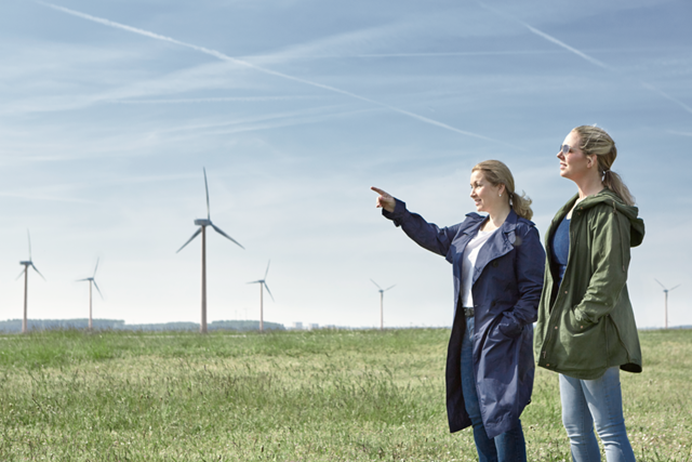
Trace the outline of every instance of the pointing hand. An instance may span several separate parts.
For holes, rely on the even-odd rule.
[[[383,208],[389,212],[393,212],[395,208],[395,199],[389,194],[383,190],[375,187],[371,187],[371,190],[379,194],[377,201],[377,208]]]

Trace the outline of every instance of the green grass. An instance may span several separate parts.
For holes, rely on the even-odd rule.
[[[60,331],[0,336],[0,461],[48,460],[67,461],[380,461],[476,461],[471,430],[448,434],[444,400],[444,365],[448,329],[407,329],[382,331],[332,331],[256,333],[164,333]],[[643,374],[621,374],[628,433],[639,461],[691,461],[692,407],[692,331],[641,332],[645,366]],[[556,374],[538,369],[532,404],[522,414],[530,460],[569,460],[569,444],[562,427]]]

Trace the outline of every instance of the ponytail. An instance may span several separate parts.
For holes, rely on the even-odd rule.
[[[635,199],[629,190],[629,189],[624,183],[620,175],[609,169],[607,170],[603,170],[603,184],[620,198],[626,204],[631,206],[635,204]],[[599,162],[599,169],[601,168],[600,161]]]
[[[530,206],[532,201],[523,191],[521,196],[513,192],[510,195],[510,205],[515,212],[518,216],[530,220],[533,216],[533,212]]]

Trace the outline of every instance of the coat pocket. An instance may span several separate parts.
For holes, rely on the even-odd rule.
[[[512,339],[519,337],[522,332],[523,326],[512,316],[505,312],[502,313],[499,321],[497,325],[498,330],[504,335],[509,338]]]
[[[566,323],[570,331],[574,334],[578,334],[583,333],[587,331],[596,325],[590,322],[586,316],[582,314],[578,305],[576,305],[571,307],[568,313]]]

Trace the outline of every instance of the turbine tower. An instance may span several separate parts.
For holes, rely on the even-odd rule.
[[[23,310],[22,333],[27,333],[28,331],[27,306],[28,308],[28,279],[29,267],[33,268],[45,281],[45,279],[38,269],[34,265],[32,260],[32,256],[30,234],[27,229],[28,242],[29,254],[29,259],[26,261],[20,261],[20,265],[24,266],[23,270],[17,278],[18,279],[24,274],[24,303]]]
[[[663,291],[665,295],[665,329],[668,329],[668,293],[676,288],[680,286],[680,284],[677,285],[670,289],[667,289],[661,282],[654,278],[657,283],[663,288]]]
[[[89,283],[89,312],[88,329],[92,331],[92,284],[103,298],[103,296],[95,280],[95,276],[99,262],[98,258],[94,270],[92,277],[77,280],[77,282],[88,281]]]
[[[266,269],[264,278],[256,281],[248,282],[248,284],[253,284],[257,283],[260,284],[260,332],[263,332],[263,292],[265,287],[272,300],[274,301],[273,297],[266,282],[267,275],[269,270],[270,260],[269,261]]]
[[[377,287],[380,294],[380,330],[383,330],[383,300],[384,292],[389,290],[395,286],[396,284],[391,286],[386,289],[382,289],[374,280],[370,279]]]
[[[195,219],[194,224],[200,227],[192,236],[176,253],[178,253],[201,233],[202,237],[202,285],[201,308],[201,316],[200,333],[207,334],[207,305],[206,282],[206,227],[211,226],[215,231],[233,242],[244,249],[244,247],[212,223],[210,216],[209,196],[206,169],[203,169],[204,175],[206,196],[207,214],[207,218],[199,219]]]

